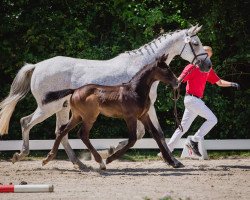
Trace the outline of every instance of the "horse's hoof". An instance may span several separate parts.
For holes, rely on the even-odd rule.
[[[12,162],[13,164],[19,160],[19,153],[16,152],[13,156],[12,158]]]
[[[103,161],[102,162],[101,164],[100,162],[100,170],[106,170],[106,167]]]
[[[108,154],[110,155],[114,154],[115,150],[115,147],[114,146],[110,146],[110,148],[108,150]]]
[[[106,166],[104,165],[105,166],[100,166],[100,170],[106,170]]]
[[[79,168],[78,164],[74,163],[73,164],[73,168],[77,170],[79,169]]]
[[[74,169],[85,170],[89,170],[89,167],[88,166],[84,164],[79,160],[80,161],[78,161],[75,163],[73,163]]]

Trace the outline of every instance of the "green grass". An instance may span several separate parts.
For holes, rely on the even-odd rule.
[[[209,154],[210,159],[216,159],[233,158],[250,158],[250,151],[244,150],[237,150],[239,151],[233,150],[229,150],[227,151],[208,151],[208,156]]]
[[[160,160],[160,159],[157,155],[158,152],[159,154],[159,150],[137,150],[131,149],[133,150],[129,150],[122,158],[122,159],[131,161],[135,161],[154,160]],[[250,151],[233,151],[229,150],[231,151],[208,151],[208,156],[209,154],[210,159],[216,159],[235,158],[250,158]],[[180,157],[181,153],[181,150],[177,150],[173,153],[175,157]]]
[[[158,152],[159,154],[159,150],[139,150],[131,149],[120,159],[134,162],[139,161],[144,161],[148,160],[149,161],[160,160],[160,159],[157,155]],[[209,154],[210,159],[216,159],[235,158],[250,158],[250,151],[243,151],[241,150],[237,151],[233,151],[229,150],[231,151],[208,151],[208,156]],[[46,157],[49,151],[31,151],[29,156],[25,159],[28,160],[39,160]],[[4,152],[0,152],[0,159],[3,160],[10,160],[16,151],[8,151]],[[64,150],[59,150],[56,159],[60,160],[68,160],[68,158]],[[83,152],[87,152],[87,150],[75,150],[76,154],[80,157],[81,156]],[[177,150],[175,151],[174,152],[174,156],[179,157],[180,157],[181,153],[181,150]]]

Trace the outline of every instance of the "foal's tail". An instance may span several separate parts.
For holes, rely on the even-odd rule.
[[[69,95],[74,93],[75,90],[73,89],[64,89],[66,90],[55,91],[51,91],[47,93],[46,93],[45,97],[42,101],[43,106],[44,105],[50,103],[50,102],[58,100]]]
[[[9,94],[1,103],[0,101],[0,135],[8,134],[9,125],[10,119],[17,103],[26,96],[26,95],[30,90],[30,85],[32,74],[35,68],[35,65],[31,64],[27,64],[21,68],[14,79],[11,86]]]

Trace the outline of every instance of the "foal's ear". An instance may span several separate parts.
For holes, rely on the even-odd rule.
[[[168,56],[168,54],[165,55],[164,53],[160,59],[160,62],[165,62],[167,60]]]
[[[162,58],[161,56],[158,62],[158,67],[162,68],[163,69],[168,69],[169,67],[166,63],[167,57],[168,59],[168,53],[167,55],[163,55]]]

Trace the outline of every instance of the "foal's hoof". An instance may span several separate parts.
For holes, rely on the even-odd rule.
[[[182,163],[178,161],[178,162],[171,164],[170,165],[174,168],[184,168],[185,167]]]
[[[112,162],[113,161],[109,156],[106,160],[106,164],[108,164]]]
[[[46,165],[49,161],[46,160],[48,159],[44,159],[42,162],[42,166]]]
[[[12,162],[13,164],[19,160],[19,153],[16,152],[13,156],[12,158]]]

